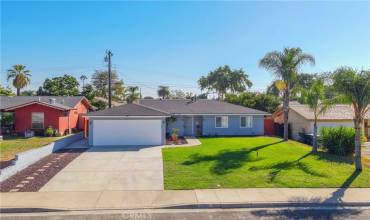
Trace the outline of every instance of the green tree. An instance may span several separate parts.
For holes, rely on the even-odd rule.
[[[85,96],[89,101],[91,101],[95,98],[96,94],[96,93],[93,88],[92,85],[88,84],[86,84],[83,88],[81,95]]]
[[[139,87],[135,86],[130,86],[126,88],[126,102],[128,103],[132,103],[140,98],[139,89]]]
[[[95,71],[95,72],[92,77],[92,84],[96,92],[96,95],[101,97],[108,98],[108,72],[106,71]],[[121,101],[123,100],[125,96],[125,92],[124,85],[123,81],[118,78],[118,76],[114,70],[111,74],[112,88],[112,99],[117,101]]]
[[[232,69],[227,65],[223,65],[225,66],[220,67],[213,71],[209,72],[207,76],[202,76],[198,81],[199,87],[200,85],[201,90],[215,91],[217,93],[220,100],[224,100],[224,96],[229,90],[231,93],[235,93],[244,92],[248,88],[252,87],[252,82],[248,79],[248,75],[244,71],[243,69]]]
[[[21,96],[33,96],[37,93],[35,91],[31,90],[26,90],[21,92]]]
[[[236,94],[226,94],[225,99],[225,101],[234,104],[241,105],[247,107],[256,109],[272,113],[275,111],[280,104],[280,100],[278,97],[268,94],[264,93],[246,92],[242,92],[244,93]]]
[[[288,139],[288,120],[289,106],[290,96],[292,92],[296,87],[297,83],[298,72],[301,66],[307,63],[314,64],[315,60],[313,56],[305,53],[299,48],[285,48],[282,52],[276,51],[270,52],[265,55],[259,62],[259,66],[264,68],[270,71],[280,80],[275,84],[283,93],[283,100],[284,122],[284,140],[287,141]]]
[[[85,86],[85,80],[87,80],[87,76],[86,75],[82,75],[81,74],[80,79],[82,82],[82,90]]]
[[[42,87],[43,86],[39,86],[38,90],[36,92],[37,97],[38,96],[42,96],[46,95]]]
[[[0,96],[13,96],[15,95],[12,90],[8,87],[3,87],[1,84],[0,86]]]
[[[44,81],[43,86],[43,92],[45,95],[60,96],[77,96],[79,93],[78,88],[79,84],[76,78],[73,76],[66,74],[61,77],[54,77],[51,79],[48,78]]]
[[[166,99],[169,98],[170,93],[169,88],[168,86],[159,86],[157,92],[158,96],[162,98],[162,99]]]
[[[29,70],[26,70],[26,66],[19,64],[17,64],[13,66],[13,68],[8,70],[7,80],[13,79],[12,83],[15,88],[16,88],[17,92],[17,96],[21,95],[20,94],[20,90],[25,87],[30,83],[30,79],[31,75]]]
[[[334,104],[334,100],[326,100],[325,97],[325,88],[324,83],[321,79],[317,79],[312,81],[310,87],[305,90],[304,91],[302,95],[304,104],[307,104],[312,111],[314,115],[314,125],[313,144],[312,151],[313,153],[317,153],[318,146],[317,139],[317,132],[318,134],[317,126],[317,122],[318,118],[321,114],[325,113],[330,106]]]
[[[184,91],[178,89],[176,90],[172,90],[170,93],[169,97],[172,99],[185,99],[186,97],[186,95]]]
[[[95,107],[96,107],[96,109],[97,111],[106,109],[106,108],[108,104],[108,103],[102,100],[93,99],[90,103]]]
[[[360,171],[362,170],[361,153],[361,138],[365,115],[370,107],[370,70],[364,71],[359,72],[351,68],[347,67],[341,67],[334,72],[333,79],[333,85],[336,90],[345,98],[345,100],[352,104],[352,106],[354,113],[355,142],[355,158],[354,156],[356,170]]]
[[[150,100],[155,99],[151,96],[146,96],[142,99],[152,99]]]

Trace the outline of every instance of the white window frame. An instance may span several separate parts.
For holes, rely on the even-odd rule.
[[[240,128],[253,128],[253,116],[245,115],[247,116],[240,116],[240,121],[239,119],[240,123]],[[245,118],[246,122],[245,126],[242,126],[242,118]],[[246,119],[249,118],[249,120]]]
[[[215,128],[228,128],[229,120],[228,121],[229,117],[227,116],[216,116],[215,119]],[[217,118],[221,118],[221,127],[217,127]],[[224,126],[226,127],[222,126],[222,118],[226,118],[226,126]]]
[[[44,129],[45,117],[45,116],[44,112],[32,112],[31,115],[31,129]],[[42,114],[42,119],[43,117],[42,124],[42,128],[34,128],[33,125],[34,124],[33,119],[33,115],[36,114]]]

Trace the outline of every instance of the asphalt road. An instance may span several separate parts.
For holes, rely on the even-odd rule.
[[[215,220],[221,220],[264,219],[349,219],[362,219],[366,220],[370,219],[370,207],[355,208],[282,208],[260,209],[227,209],[223,210],[219,209],[207,209],[175,210],[142,210],[120,211],[116,210],[112,211],[95,211],[73,212],[36,213],[11,214],[5,214],[1,215],[0,219],[9,220],[82,220],[163,220]]]

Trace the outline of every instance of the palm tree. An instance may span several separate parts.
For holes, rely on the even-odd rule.
[[[127,91],[126,102],[128,103],[132,103],[137,100],[139,99],[140,95],[138,91],[139,91],[139,88],[136,86],[129,86],[128,88],[127,86],[126,93]]]
[[[169,87],[167,86],[159,86],[158,89],[157,94],[158,92],[158,96],[162,98],[163,99],[164,99],[168,98],[170,94]]]
[[[355,167],[357,171],[362,171],[361,152],[361,138],[365,115],[370,107],[370,70],[358,72],[351,68],[345,67],[341,67],[335,71],[333,77],[334,87],[338,92],[344,96],[345,100],[351,103],[354,113],[355,142]]]
[[[85,85],[84,82],[87,78],[87,76],[83,75],[82,76],[81,74],[80,79],[82,82],[82,90],[83,90]]]
[[[259,66],[264,68],[270,71],[280,79],[280,83],[278,82],[280,88],[279,89],[283,91],[283,96],[284,126],[284,140],[287,141],[288,139],[288,119],[289,107],[290,95],[297,83],[298,72],[301,66],[307,63],[314,64],[315,60],[313,56],[305,53],[299,48],[285,48],[282,52],[276,51],[270,52],[265,55],[259,62]]]
[[[21,95],[20,94],[20,89],[24,88],[25,87],[30,83],[30,79],[31,75],[29,70],[26,70],[26,66],[19,64],[17,64],[13,66],[13,69],[9,69],[8,71],[7,80],[13,79],[13,85],[17,90],[17,96]]]
[[[319,116],[320,115],[325,113],[330,106],[334,104],[334,103],[333,99],[329,100],[325,100],[325,88],[323,80],[319,79],[315,80],[314,80],[312,84],[307,90],[303,90],[304,103],[308,104],[309,108],[311,109],[314,114],[314,128],[312,153],[316,153],[318,148],[317,139],[317,120]]]

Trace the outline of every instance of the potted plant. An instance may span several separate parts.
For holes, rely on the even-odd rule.
[[[172,128],[171,135],[172,142],[173,141],[177,142],[178,138],[178,134],[179,130],[178,128]]]

